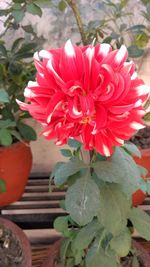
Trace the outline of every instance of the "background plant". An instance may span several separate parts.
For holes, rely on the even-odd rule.
[[[22,140],[23,139],[28,141],[31,140],[36,140],[36,134],[34,130],[29,126],[22,122],[23,119],[29,117],[29,115],[24,113],[20,111],[18,106],[16,102],[16,98],[24,100],[23,93],[23,89],[28,79],[34,79],[35,71],[31,62],[25,61],[25,59],[32,57],[36,44],[32,42],[27,44],[25,43],[23,38],[18,38],[20,39],[16,39],[12,45],[10,50],[6,49],[5,43],[0,43],[0,114],[1,118],[0,123],[0,146],[7,146],[18,140]]]

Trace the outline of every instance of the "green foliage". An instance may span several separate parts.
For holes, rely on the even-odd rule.
[[[109,182],[112,183],[114,182],[119,184],[124,188],[125,192],[129,196],[139,188],[140,181],[141,179],[141,175],[140,171],[138,167],[130,155],[125,151],[121,148],[116,148],[114,153],[110,160],[104,161],[99,161],[92,164],[94,171],[99,179],[105,182]],[[137,151],[133,144],[133,153],[137,153]],[[129,147],[128,145],[128,149],[129,151]],[[131,152],[131,148],[130,146],[130,150]]]
[[[66,231],[67,229],[68,231],[68,216],[62,216],[64,217],[59,217],[55,219],[54,223],[54,227],[58,232],[62,232],[62,233]]]
[[[98,231],[102,229],[102,227],[99,222],[95,219],[93,221],[88,224],[83,228],[81,228],[77,234],[71,245],[72,249],[72,251],[76,254],[78,250],[83,250],[89,247],[89,246],[96,236]]]
[[[138,149],[136,145],[130,142],[128,142],[124,144],[123,148],[128,151],[131,155],[136,156],[140,158],[141,158],[141,153],[139,149]]]
[[[127,198],[123,192],[121,191],[119,186],[115,184],[106,184],[101,188],[100,193],[100,203],[98,215],[99,222],[107,229],[107,231],[115,235],[121,234],[120,233],[120,232],[125,230],[127,222],[127,219],[130,208],[131,203],[127,199]]]
[[[100,243],[100,238],[98,237],[90,248],[87,254],[86,259],[86,266],[89,267],[93,267],[97,266],[106,267],[110,266],[113,267],[117,267],[116,257],[115,253],[111,250],[107,251],[107,253],[101,248]]]
[[[0,89],[0,103],[9,103],[9,95],[8,94],[4,89]]]
[[[7,119],[5,120],[1,120],[0,123],[0,128],[4,128],[15,127],[16,126],[16,122],[14,121],[9,120],[11,119]]]
[[[67,149],[61,149],[60,151],[63,156],[66,157],[70,157],[68,158],[72,157],[72,153],[71,150]]]
[[[140,267],[140,264],[136,255],[134,255],[132,263],[132,267]]]
[[[76,149],[80,148],[82,144],[80,144],[82,143],[74,139],[69,139],[68,144],[71,148],[76,148]]]
[[[35,141],[36,139],[36,134],[34,130],[30,126],[23,123],[18,123],[17,128],[18,126],[19,131],[22,136],[24,140],[31,141]]]
[[[74,221],[80,225],[84,225],[90,222],[93,218],[93,217],[97,215],[100,204],[100,197],[99,190],[97,186],[93,180],[91,178],[89,172],[87,172],[86,175],[77,180],[74,184],[70,186],[66,194],[66,198],[65,203],[66,209],[69,213],[71,217]]]
[[[65,0],[61,0],[58,5],[58,7],[60,11],[64,11],[66,9],[67,5]]]
[[[128,49],[129,57],[133,58],[137,58],[142,56],[144,52],[144,50],[139,48],[135,45],[132,45],[128,47]]]
[[[13,140],[12,139],[12,138],[10,130],[3,128],[1,129],[0,130],[0,145],[3,146],[7,146],[11,145]]]
[[[149,241],[150,241],[150,217],[142,210],[138,208],[132,208],[130,214],[129,213],[129,218],[140,235],[140,236]]]
[[[122,231],[120,235],[119,233],[119,235],[114,237],[110,242],[111,249],[115,251],[119,257],[123,257],[127,256],[129,252],[131,249],[131,235],[127,227],[123,233]]]
[[[6,49],[5,43],[0,45],[0,52],[2,56],[0,59],[0,94],[1,116],[0,126],[1,132],[1,137],[0,146],[7,146],[14,142],[18,140],[21,141],[22,139],[31,140],[36,140],[36,134],[32,128],[22,123],[21,120],[26,117],[25,112],[21,111],[17,103],[16,104],[16,99],[24,100],[23,91],[29,78],[33,79],[35,71],[33,66],[30,62],[28,63],[24,62],[24,58],[30,58],[33,54],[33,52],[36,46],[34,42],[29,43],[25,43],[24,38],[17,38],[13,43],[10,49]],[[15,6],[15,8],[19,8],[19,6]],[[16,5],[20,5],[17,2]],[[6,132],[6,137],[5,133]]]
[[[40,7],[34,3],[30,3],[26,5],[26,8],[27,12],[28,12],[34,15],[38,15],[40,18],[42,15],[42,11]]]
[[[20,23],[24,17],[25,16],[25,12],[23,10],[15,9],[13,10],[12,11],[12,15],[17,23]]]
[[[78,159],[74,158],[71,159],[71,160],[66,163],[61,163],[55,170],[53,174],[54,176],[54,180],[56,185],[59,186],[63,185],[68,179],[69,177],[83,169],[87,168],[87,167],[83,162]]]

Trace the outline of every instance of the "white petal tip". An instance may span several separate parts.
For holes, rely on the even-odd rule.
[[[65,53],[68,57],[75,57],[75,51],[70,39],[65,43],[64,49]]]

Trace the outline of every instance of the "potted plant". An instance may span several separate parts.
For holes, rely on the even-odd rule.
[[[36,45],[31,43],[25,45],[23,37],[19,39],[15,40],[10,50],[7,50],[4,43],[0,45],[0,52],[1,56],[0,61],[0,177],[6,185],[6,191],[0,194],[0,206],[7,205],[19,199],[23,193],[31,169],[32,163],[32,156],[29,142],[35,140],[36,140],[36,134],[34,130],[22,120],[30,116],[20,111],[16,102],[16,97],[23,100],[24,99],[23,92],[23,88],[25,83],[28,78],[34,77],[34,70],[32,64],[29,62],[25,62],[25,58],[31,57],[33,49]]]
[[[144,168],[135,163],[132,155],[140,156],[140,152],[135,145],[127,141],[138,129],[143,128],[142,117],[145,113],[142,105],[150,92],[150,88],[140,79],[135,74],[135,66],[133,62],[126,62],[128,54],[125,46],[113,51],[109,44],[101,44],[82,46],[72,45],[70,40],[61,48],[47,51],[43,50],[35,54],[34,59],[37,70],[36,82],[30,82],[25,90],[26,103],[18,101],[22,110],[26,110],[43,125],[43,135],[50,140],[55,140],[56,145],[62,145],[68,143],[72,149],[61,149],[63,155],[69,157],[69,162],[58,162],[52,174],[56,186],[62,186],[67,185],[66,199],[62,204],[68,215],[57,218],[54,224],[55,228],[62,233],[64,237],[57,262],[47,262],[47,266],[73,266],[87,267],[110,266],[114,267],[125,266],[148,266],[136,252],[132,243],[132,225],[144,239],[150,240],[150,218],[145,212],[132,206],[132,194],[139,188],[145,192],[149,192],[149,183],[141,178],[147,174]]]
[[[31,250],[29,242],[26,236],[22,230],[17,225],[10,221],[2,218],[0,218],[0,266],[9,267],[31,267],[32,265],[32,261]]]
[[[141,152],[141,158],[139,158],[135,157],[136,162],[144,167],[148,170],[147,177],[149,177],[150,175],[150,163],[149,165],[150,159],[150,142],[149,138],[150,134],[150,128],[147,124],[146,127],[138,132],[131,140],[140,148]],[[145,122],[146,124],[146,121]]]

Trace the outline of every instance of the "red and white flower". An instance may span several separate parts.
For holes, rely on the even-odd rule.
[[[30,104],[19,102],[21,109],[29,111],[32,117],[39,121],[43,127],[43,135],[50,140],[55,139],[57,145],[66,144],[69,138],[74,138],[81,141],[87,150],[94,149],[101,154],[108,156],[112,154],[113,146],[120,146],[139,129],[143,128],[142,117],[145,113],[142,105],[150,92],[150,88],[144,84],[143,80],[137,77],[135,70],[135,66],[133,62],[126,62],[128,55],[126,47],[122,46],[119,50],[112,51],[110,44],[97,44],[95,47],[91,45],[81,47],[71,44],[70,40],[61,48],[47,51],[43,50],[38,53],[35,53],[34,58],[36,69],[37,69],[36,82],[29,82],[24,94],[27,100]]]

